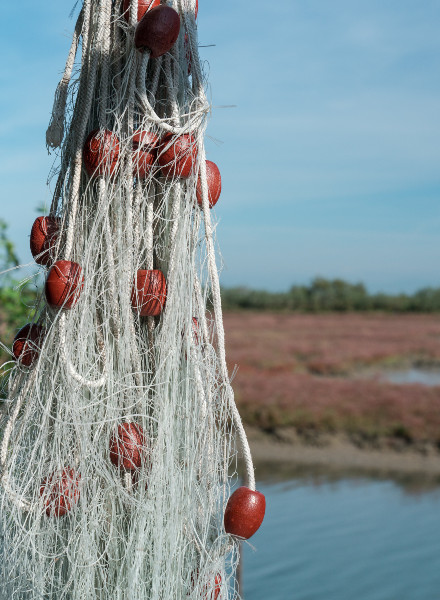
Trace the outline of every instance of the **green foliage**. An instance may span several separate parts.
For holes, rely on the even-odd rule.
[[[286,293],[274,293],[242,287],[222,289],[222,297],[225,310],[235,310],[319,312],[370,311],[399,312],[440,312],[440,288],[425,288],[412,295],[401,294],[391,295],[380,293],[370,295],[362,283],[353,284],[340,279],[329,280],[319,277],[312,280],[311,285],[295,285]]]
[[[15,251],[14,245],[9,239],[7,233],[7,225],[4,220],[0,219],[0,273],[3,273],[0,277],[0,339],[4,345],[10,346],[16,331],[30,319],[31,313],[36,301],[37,291],[27,282],[21,284],[18,280],[14,279],[14,271],[5,272],[19,265],[19,260]],[[8,354],[0,347],[0,365],[9,358]]]
[[[19,265],[19,260],[15,252],[14,246],[7,236],[7,226],[6,222],[2,219],[0,219],[0,272],[2,272]]]

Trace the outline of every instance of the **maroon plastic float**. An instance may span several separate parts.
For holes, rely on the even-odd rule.
[[[35,220],[31,230],[30,241],[30,249],[35,261],[40,265],[47,266],[54,260],[54,251],[58,236],[59,230],[60,218],[49,216],[40,216]]]
[[[83,155],[84,165],[89,176],[108,175],[112,175],[116,169],[120,150],[119,141],[116,135],[112,132],[108,130],[92,130],[89,134],[85,142],[83,150]]]
[[[183,134],[177,137],[169,133],[162,138],[158,152],[158,160],[162,173],[166,177],[173,177],[178,176],[186,179],[191,173],[197,159],[198,152],[195,140],[191,134]]]
[[[213,208],[217,202],[221,194],[222,185],[221,184],[221,174],[216,164],[212,161],[206,160],[206,167],[208,191],[209,207]],[[202,207],[202,188],[200,176],[199,175],[196,188],[196,195],[199,206]]]
[[[38,359],[40,349],[44,336],[44,330],[39,324],[31,324],[29,323],[20,329],[14,338],[12,352],[15,359],[23,365],[29,367]]]
[[[132,145],[133,149],[133,173],[140,178],[145,178],[151,170],[156,158],[156,147],[159,142],[159,138],[151,132],[145,131],[136,131],[133,137]]]
[[[266,504],[264,495],[257,491],[255,491],[243,486],[237,489],[230,497],[227,504],[224,516],[224,522],[225,532],[241,538],[248,539],[258,530],[262,523],[264,518]]]
[[[61,260],[55,263],[50,270],[46,280],[45,289],[46,298],[49,305],[55,308],[71,309],[77,302],[83,288],[84,282],[84,278],[82,275],[82,268],[76,263],[71,261]]]
[[[110,440],[110,459],[113,465],[121,469],[128,471],[132,471],[141,468],[144,444],[144,433],[142,427],[135,423],[123,423],[118,426],[117,431]]]
[[[60,473],[54,473],[42,481],[40,488],[40,495],[43,499],[47,516],[54,516],[59,517],[64,515],[71,510],[78,501],[80,494],[79,486],[80,480],[80,475],[76,474],[74,469],[67,467]]]
[[[132,307],[142,316],[159,316],[165,306],[167,291],[166,279],[163,273],[159,270],[138,270],[134,284],[132,289],[131,300]]]
[[[174,45],[179,35],[180,29],[180,18],[178,13],[171,7],[164,5],[160,5],[146,12],[136,27],[134,42],[137,49],[149,51],[152,58],[156,58],[168,52]]]

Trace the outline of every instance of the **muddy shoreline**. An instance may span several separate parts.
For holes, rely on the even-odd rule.
[[[256,468],[256,474],[267,478],[272,473],[284,474],[283,478],[294,477],[299,473],[318,472],[337,477],[350,475],[369,476],[396,479],[409,477],[427,479],[440,486],[440,452],[437,446],[427,445],[417,448],[406,445],[388,447],[385,441],[381,447],[366,444],[362,447],[339,433],[307,441],[299,437],[294,430],[277,431],[268,433],[256,428],[247,426],[246,428]]]

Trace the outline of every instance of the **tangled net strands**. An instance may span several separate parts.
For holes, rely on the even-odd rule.
[[[264,517],[264,497],[256,490],[250,450],[235,403],[226,365],[220,293],[210,207],[218,199],[219,185],[205,156],[204,137],[210,107],[197,48],[197,0],[176,0],[159,5],[159,0],[83,0],[64,74],[58,87],[47,137],[48,147],[61,148],[56,186],[49,216],[36,220],[30,237],[36,261],[48,269],[45,291],[39,302],[35,320],[17,334],[13,349],[16,363],[9,379],[8,412],[0,453],[2,486],[1,537],[1,598],[59,600],[225,599],[238,597],[235,575],[239,539],[251,537]],[[230,468],[236,461],[235,439],[239,440],[246,467],[246,484],[230,496]],[[154,41],[144,47],[145,31]],[[158,14],[162,29],[156,32]]]

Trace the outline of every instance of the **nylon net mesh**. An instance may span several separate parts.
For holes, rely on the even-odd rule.
[[[35,320],[43,332],[37,341],[39,356],[29,368],[19,361],[11,372],[2,450],[1,564],[2,598],[51,600],[122,599],[207,599],[236,597],[235,572],[238,543],[223,530],[223,515],[235,466],[235,430],[240,428],[226,366],[212,215],[210,210],[204,146],[204,137],[210,106],[206,98],[206,82],[197,52],[196,4],[194,0],[168,2],[182,18],[179,37],[169,53],[154,59],[134,48],[137,2],[131,1],[129,18],[123,15],[120,3],[109,0],[83,0],[63,78],[58,86],[47,141],[57,152],[54,193],[50,214],[58,228],[50,261],[72,261],[81,267],[71,309],[65,296],[63,308],[48,305],[42,292]],[[154,166],[145,170],[141,131],[162,139],[168,134],[170,147],[182,134],[191,135],[191,172],[186,178],[172,168],[167,177]],[[142,297],[131,291],[139,288],[138,270],[162,271],[167,287],[165,307],[162,288],[154,287],[150,304],[163,309],[160,315],[142,316]],[[88,135],[95,130],[98,143],[93,172],[86,168],[83,149]],[[198,184],[202,207],[196,202]],[[105,131],[112,135],[106,147]]]

